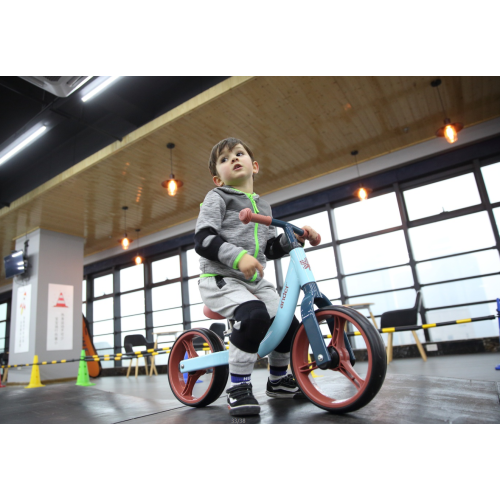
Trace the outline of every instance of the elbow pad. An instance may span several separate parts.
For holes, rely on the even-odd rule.
[[[272,260],[280,258],[288,254],[283,248],[280,241],[280,236],[272,238],[268,240],[265,251],[265,255],[267,259]]]
[[[212,227],[205,227],[195,234],[195,251],[201,256],[213,261],[219,261],[218,254],[220,248],[225,241]]]

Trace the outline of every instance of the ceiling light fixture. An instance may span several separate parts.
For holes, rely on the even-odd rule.
[[[140,229],[136,229],[137,237],[137,254],[134,260],[136,265],[140,265],[142,263],[142,259],[140,255],[139,254],[139,235]]]
[[[435,133],[439,137],[445,137],[447,141],[451,144],[457,141],[457,136],[459,131],[463,129],[463,123],[451,123],[451,121],[446,115],[446,114],[442,99],[440,94],[439,87],[441,83],[441,79],[436,79],[431,82],[431,86],[437,88],[439,97],[445,118],[444,123],[444,127],[442,127]]]
[[[130,244],[133,240],[129,239],[126,232],[127,228],[126,219],[126,212],[128,209],[127,205],[121,208],[124,212],[124,237],[120,240],[118,241],[121,243],[123,250],[127,250]]]
[[[363,187],[362,183],[360,181],[360,187],[355,191],[354,195],[358,197],[360,201],[365,201],[368,197],[368,195],[371,191],[371,189]],[[355,157],[358,178],[360,177],[359,168],[356,157],[359,151],[355,150],[350,153]]]
[[[18,153],[28,145],[38,138],[42,134],[47,130],[47,126],[39,126],[34,132],[30,133],[27,137],[23,139],[22,137],[17,140],[18,144],[8,151],[7,153],[0,157],[0,165],[2,164]]]
[[[112,76],[110,77],[109,77],[105,80],[99,85],[82,97],[81,100],[84,102],[86,102],[94,97],[105,89],[110,85],[116,81],[121,76]]]
[[[183,186],[183,182],[179,180],[176,180],[173,171],[172,151],[175,146],[175,143],[168,143],[166,146],[170,151],[171,174],[168,180],[162,182],[162,186],[167,189],[167,193],[171,196],[175,196],[177,192],[179,187]]]

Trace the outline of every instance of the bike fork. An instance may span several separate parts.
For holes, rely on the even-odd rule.
[[[326,369],[330,366],[331,358],[326,346],[319,326],[316,317],[314,309],[314,303],[319,307],[324,307],[332,305],[329,299],[320,292],[317,284],[314,282],[305,284],[302,288],[305,296],[301,305],[301,313],[303,322],[309,342],[311,346],[317,365],[320,369]],[[351,346],[345,331],[344,333],[344,342],[349,354],[351,365],[354,365],[356,360]],[[333,336],[334,320],[327,322],[330,332]]]

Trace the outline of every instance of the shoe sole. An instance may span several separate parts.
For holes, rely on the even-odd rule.
[[[286,399],[307,399],[303,394],[302,392],[296,393],[278,393],[274,392],[266,391],[266,395],[270,397]]]
[[[261,409],[260,406],[254,405],[248,405],[236,407],[232,408],[228,405],[229,412],[231,416],[251,415],[255,415],[259,414]]]

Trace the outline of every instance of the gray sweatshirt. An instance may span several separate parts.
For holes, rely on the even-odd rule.
[[[271,206],[256,194],[247,194],[234,188],[225,187],[215,188],[207,194],[201,207],[195,230],[195,250],[200,256],[200,263],[201,277],[205,275],[218,275],[237,278],[243,281],[247,281],[237,266],[242,256],[247,253],[255,257],[265,269],[266,260],[279,258],[287,254],[290,250],[289,244],[284,234],[277,238],[275,228],[251,222],[245,226],[239,219],[239,212],[245,208],[250,208],[253,212],[268,216],[272,216]],[[260,276],[257,272],[250,281],[260,281]]]

